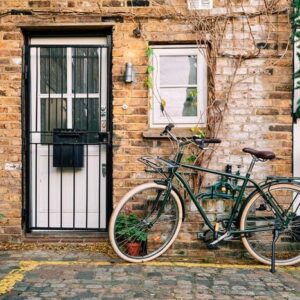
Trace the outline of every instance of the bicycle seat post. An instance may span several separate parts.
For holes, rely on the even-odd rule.
[[[247,174],[251,175],[249,174],[251,174],[255,164],[256,163],[258,159],[254,156],[252,156],[252,160],[248,169]]]

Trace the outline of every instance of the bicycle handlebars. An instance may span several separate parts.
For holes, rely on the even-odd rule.
[[[170,123],[169,123],[160,134],[161,136],[166,135],[168,134],[171,138],[179,144],[184,145],[186,145],[192,142],[194,142],[199,148],[203,149],[205,148],[205,144],[217,144],[221,143],[221,139],[215,138],[201,138],[197,136],[193,136],[192,139],[191,139],[184,141],[179,141],[176,136],[172,133],[171,134],[171,130],[175,127],[174,124]]]
[[[191,137],[193,138],[193,141],[197,143],[200,142],[208,143],[217,144],[221,143],[221,140],[217,138],[200,138],[196,136]]]

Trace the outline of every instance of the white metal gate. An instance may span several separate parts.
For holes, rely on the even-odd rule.
[[[100,37],[92,38],[32,38],[28,47],[30,92],[28,146],[29,144],[29,181],[28,188],[29,204],[28,211],[29,215],[28,224],[29,229],[61,230],[105,230],[107,226],[107,179],[109,131],[109,99],[108,95],[109,83],[109,59],[110,51],[106,38]]]

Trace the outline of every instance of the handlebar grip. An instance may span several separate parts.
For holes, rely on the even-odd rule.
[[[193,136],[193,138],[194,142],[198,144],[199,145],[204,146],[204,144],[209,144],[209,143],[213,144],[217,144],[221,143],[221,140],[217,138],[200,138],[196,136]]]
[[[204,141],[206,143],[212,143],[217,144],[221,143],[221,139],[215,138],[210,138],[212,139],[209,138],[205,138]]]
[[[165,128],[161,134],[162,135],[163,135],[171,131],[173,127],[174,128],[175,127],[173,123],[169,123]]]

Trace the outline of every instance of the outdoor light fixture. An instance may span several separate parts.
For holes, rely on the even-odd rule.
[[[140,38],[142,35],[142,30],[140,22],[139,24],[133,31],[133,36],[137,38]]]
[[[127,83],[131,83],[135,81],[135,72],[134,72],[132,63],[126,63],[125,67],[124,82]]]
[[[142,36],[142,32],[140,28],[141,27],[137,27],[133,30],[133,34],[136,38],[140,38]]]

